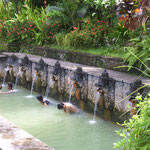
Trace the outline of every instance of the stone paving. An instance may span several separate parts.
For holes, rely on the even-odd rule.
[[[89,74],[92,74],[96,76],[100,76],[101,74],[101,73],[105,70],[101,68],[88,66],[74,63],[67,62],[63,61],[59,61],[62,67],[63,67],[67,69],[74,70],[78,67],[82,67],[83,71]],[[125,73],[122,73],[117,71],[107,70],[109,74],[109,76],[113,78],[117,81],[123,81],[127,83],[131,83],[136,79],[139,77],[137,76]],[[22,58],[26,55],[30,58],[29,59],[33,61],[34,62],[39,62],[39,61],[41,58],[48,64],[52,66],[54,66],[54,64],[55,64],[57,60],[56,59],[44,58],[40,56],[32,55],[20,53],[2,53],[3,55],[12,56],[10,55],[15,54],[18,58]],[[141,77],[139,78],[143,81],[141,82],[145,84],[150,84],[150,80],[149,78]]]
[[[0,116],[0,150],[55,150],[49,147],[45,144],[28,133],[23,130],[19,128],[15,125],[8,121],[4,118]]]

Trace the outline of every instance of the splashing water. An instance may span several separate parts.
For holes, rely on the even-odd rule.
[[[97,105],[99,101],[101,95],[98,91],[96,94],[96,97],[94,103],[95,104],[94,107],[94,112],[93,119],[88,122],[93,125],[94,124],[96,123],[96,119],[95,116],[96,118]]]
[[[50,88],[53,84],[53,80],[51,79],[50,79],[46,89],[45,96],[46,100],[47,99],[50,92]]]
[[[4,87],[6,78],[7,74],[8,70],[9,72],[9,68],[8,65],[5,69],[5,71],[3,80],[3,84],[2,84]]]
[[[31,90],[31,92],[29,97],[30,99],[30,95],[32,97],[33,90],[35,81],[36,81],[37,77],[36,73],[34,73],[32,81]]]
[[[18,83],[18,80],[20,76],[21,72],[20,68],[19,67],[18,71],[15,82],[15,88],[14,88],[16,91],[16,87]]]
[[[70,104],[72,94],[73,88],[74,87],[72,83],[70,90],[69,97],[69,102]]]

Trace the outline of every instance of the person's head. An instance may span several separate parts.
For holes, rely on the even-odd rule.
[[[8,90],[12,90],[13,89],[13,85],[10,81],[8,84]]]
[[[131,102],[131,103],[136,101],[135,97],[130,96],[132,97],[129,98],[129,102]]]
[[[2,85],[0,85],[0,91],[2,89]]]
[[[41,94],[36,96],[37,100],[40,100],[38,101],[43,102],[43,96]]]
[[[104,92],[102,88],[97,89],[97,93],[98,92],[101,94],[105,93]]]
[[[57,107],[59,110],[64,108],[64,103],[59,103],[61,104],[57,104]]]

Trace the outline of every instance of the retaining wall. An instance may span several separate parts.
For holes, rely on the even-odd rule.
[[[130,117],[128,110],[129,110],[128,103],[129,105],[127,94],[130,91],[131,83],[138,77],[130,75],[114,71],[107,70],[109,76],[107,80],[103,80],[102,74],[104,74],[104,69],[93,67],[72,63],[61,61],[59,61],[60,65],[59,67],[57,60],[53,59],[45,58],[39,56],[29,55],[18,53],[12,54],[14,53],[4,53],[0,58],[0,79],[2,82],[5,70],[9,63],[10,68],[9,72],[7,76],[6,80],[9,81],[15,82],[16,76],[20,68],[22,70],[19,79],[19,84],[29,89],[31,88],[32,80],[35,75],[37,76],[35,82],[34,90],[44,95],[49,82],[51,82],[50,89],[50,94],[49,96],[54,98],[60,101],[69,101],[69,95],[71,87],[73,86],[71,101],[73,103],[79,107],[83,110],[93,113],[94,107],[94,100],[97,99],[97,90],[100,88],[104,92],[98,98],[97,115],[108,119],[116,122],[122,122]],[[141,78],[144,83],[149,83],[148,79]],[[78,67],[82,67],[82,70],[80,69]],[[123,115],[121,114],[126,113]]]

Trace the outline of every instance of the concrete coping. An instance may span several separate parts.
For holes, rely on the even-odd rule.
[[[53,150],[55,149],[51,148],[45,144],[28,133],[21,129],[1,116],[0,117],[0,149],[3,150]]]
[[[5,58],[7,56],[3,55],[0,55],[0,58]]]
[[[83,65],[75,63],[67,62],[59,60],[60,63],[62,68],[68,69],[73,71],[78,67],[82,67],[83,71],[91,75],[97,76],[101,76],[101,75],[104,70],[103,68],[94,67],[90,66]],[[117,81],[129,83],[131,83],[138,78],[140,77],[138,76],[129,74],[111,70],[107,70],[109,74],[109,77],[111,77],[115,79]],[[40,56],[28,54],[20,53],[10,53],[4,52],[6,53],[2,53],[3,55],[10,56],[13,54],[15,54],[18,58],[22,59],[23,58],[27,55],[29,59],[33,62],[40,62],[38,61],[42,58],[48,65],[53,66],[54,66],[57,60],[55,59],[45,58]],[[150,80],[149,78],[141,77],[139,78],[141,79],[143,84],[150,84]]]

